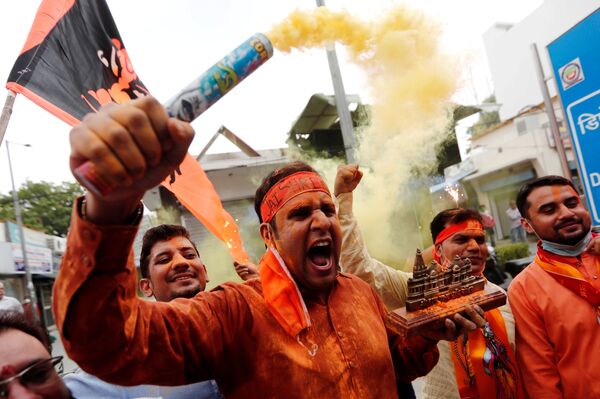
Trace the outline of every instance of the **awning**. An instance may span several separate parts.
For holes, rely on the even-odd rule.
[[[530,164],[535,158],[533,157],[528,157],[520,159],[513,160],[499,166],[489,165],[484,165],[478,168],[477,172],[464,178],[465,181],[471,181],[503,170],[520,164],[529,162]]]

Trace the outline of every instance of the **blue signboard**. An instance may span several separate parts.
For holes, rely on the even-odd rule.
[[[600,50],[600,8],[547,46],[558,91],[563,107],[573,144],[573,148],[575,152],[594,225],[600,225]]]

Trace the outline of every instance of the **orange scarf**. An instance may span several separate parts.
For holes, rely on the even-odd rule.
[[[268,309],[278,322],[286,331],[292,337],[297,338],[301,331],[305,329],[311,325],[309,314],[298,287],[292,277],[276,249],[270,247],[259,262],[259,273],[263,291],[263,295]]]
[[[538,242],[538,250],[534,261],[560,284],[585,300],[595,308],[597,321],[600,325],[600,291],[593,286],[588,278],[579,271],[575,266],[578,262],[577,257],[568,257],[554,254],[543,249]],[[596,273],[600,274],[600,261],[598,256],[594,256],[594,260],[596,268]]]
[[[485,313],[485,317],[489,324],[489,330],[492,334],[486,337],[481,328],[471,332],[466,337],[450,342],[455,375],[461,399],[485,399],[489,398],[510,399],[524,399],[523,387],[520,374],[517,368],[515,356],[509,343],[504,321],[499,309],[494,309]]]

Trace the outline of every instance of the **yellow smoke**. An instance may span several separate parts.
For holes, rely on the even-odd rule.
[[[411,166],[429,163],[435,158],[434,146],[447,120],[446,108],[451,95],[457,89],[456,64],[440,50],[438,43],[441,32],[438,25],[419,12],[403,6],[396,6],[374,21],[363,21],[344,11],[333,11],[323,7],[308,11],[296,10],[267,34],[276,49],[287,53],[293,49],[322,48],[334,42],[346,46],[351,58],[366,74],[372,103],[371,125],[361,134],[358,156],[360,164],[368,166],[363,180],[355,192],[354,210],[372,255],[379,259],[398,264],[403,263],[416,247],[430,244],[422,240],[415,222],[417,214],[431,213],[407,186]],[[335,173],[335,169],[330,166],[323,170],[332,186]]]

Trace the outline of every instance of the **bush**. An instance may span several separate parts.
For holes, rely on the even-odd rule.
[[[495,251],[499,265],[503,266],[507,261],[515,259],[524,258],[528,257],[530,255],[529,251],[529,247],[527,243],[515,243],[497,247],[496,246]]]

